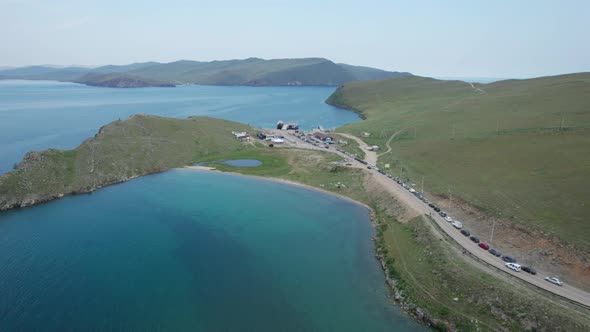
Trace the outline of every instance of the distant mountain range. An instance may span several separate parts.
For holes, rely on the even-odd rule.
[[[168,63],[149,62],[124,65],[109,65],[96,68],[77,67],[33,66],[17,68],[0,69],[0,79],[53,80],[78,83],[95,86],[120,87],[171,86],[186,84],[213,85],[276,86],[338,86],[348,82],[392,78],[412,75],[406,72],[393,72],[367,67],[338,64],[323,58],[281,59],[266,60],[257,58],[250,58],[241,60],[231,60],[204,62],[184,60]]]

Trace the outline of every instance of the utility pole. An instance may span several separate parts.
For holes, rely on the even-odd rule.
[[[422,176],[421,185],[421,193],[424,194],[424,176]]]
[[[449,200],[448,209],[450,210],[452,206],[452,193],[450,188],[448,188],[449,196]]]
[[[496,220],[494,217],[493,221],[492,232],[491,230],[490,244],[492,244],[493,240],[494,233]]]
[[[564,116],[562,111],[561,116],[560,130],[563,130],[564,126]]]

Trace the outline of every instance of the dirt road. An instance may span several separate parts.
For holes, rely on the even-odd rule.
[[[359,138],[353,135],[344,133],[339,133],[337,134],[356,141],[359,145],[361,149],[365,152],[365,160],[369,163],[373,165],[376,165],[377,161],[377,155],[375,151],[372,151],[368,149],[369,147],[366,143]]]

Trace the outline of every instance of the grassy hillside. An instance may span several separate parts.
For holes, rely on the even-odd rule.
[[[324,58],[280,59],[267,60],[256,58],[250,58],[242,60],[232,60],[203,62],[184,60],[168,63],[146,62],[120,66],[109,65],[93,69],[76,67],[68,68],[57,68],[38,66],[12,69],[0,70],[0,77],[7,78],[32,79],[51,79],[75,82],[83,81],[82,76],[110,75],[112,80],[129,81],[129,77],[136,77],[144,80],[180,84],[225,85],[279,86],[290,85],[304,85],[335,86],[352,81],[378,79],[411,75],[408,73],[390,72],[367,67],[358,67],[334,63]]]
[[[76,83],[80,83],[92,86],[120,88],[154,87],[174,87],[175,85],[168,82],[144,78],[133,75],[125,74],[99,74],[89,73],[76,80]]]
[[[407,72],[397,72],[393,73],[388,71],[383,70],[364,66],[356,66],[345,64],[337,64],[355,77],[355,80],[359,81],[374,80],[378,80],[406,76],[411,76],[411,74]]]
[[[234,139],[231,132],[235,131],[250,130],[248,126],[233,122],[203,117],[195,117],[187,119],[177,119],[143,115],[135,115],[126,120],[114,122],[103,127],[95,137],[87,140],[74,150],[50,150],[28,153],[16,169],[0,177],[0,211],[14,206],[29,205],[72,193],[88,192],[106,185],[123,181],[136,176],[162,171],[174,167],[183,166],[211,155],[239,150],[244,145]]]
[[[527,225],[533,226],[590,249],[590,224],[586,220],[590,210],[587,200],[590,194],[590,73],[575,74],[524,80],[509,80],[486,84],[471,84],[459,81],[443,81],[420,77],[408,77],[379,81],[350,83],[338,89],[326,102],[358,111],[367,120],[345,126],[340,130],[357,135],[363,130],[373,133],[366,141],[383,147],[392,134],[399,132],[391,144],[393,151],[379,157],[379,163],[390,163],[396,171],[402,168],[418,184],[424,175],[425,190],[443,195],[451,193],[482,209]]]
[[[211,62],[181,61],[138,69],[130,72],[135,75],[185,83],[220,85],[339,85],[344,83],[361,79],[371,79],[408,74],[382,71],[371,68],[338,65],[328,60],[321,58],[289,59],[280,59],[266,60],[255,58],[250,58],[242,60],[215,61]]]

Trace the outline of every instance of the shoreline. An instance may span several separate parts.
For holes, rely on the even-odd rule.
[[[236,172],[232,172],[220,171],[213,167],[199,166],[184,166],[186,167],[175,168],[173,169],[180,170],[187,169],[187,170],[207,172],[212,172],[210,171],[231,175],[249,177],[258,179],[263,180],[299,187],[337,197],[350,202],[361,206],[367,209],[372,213],[374,212],[372,208],[366,204],[362,202],[353,199],[347,196],[333,192],[320,188],[294,181],[290,180],[272,177],[267,177],[258,175],[254,175],[244,174]]]
[[[251,175],[233,172],[220,171],[212,167],[200,166],[186,166],[173,169],[178,170],[185,170],[203,172],[216,172],[229,175],[247,177],[293,186],[322,193],[328,195],[339,198],[367,209],[369,213],[369,221],[375,234],[370,238],[373,244],[373,255],[381,269],[384,277],[384,282],[388,291],[388,297],[393,305],[397,306],[401,311],[417,322],[431,328],[441,321],[430,316],[426,311],[419,307],[405,296],[403,291],[396,286],[400,281],[390,274],[386,261],[387,257],[379,249],[377,243],[380,237],[378,227],[383,224],[380,222],[374,209],[362,202],[353,199],[347,196],[309,185],[285,179],[255,175]]]

